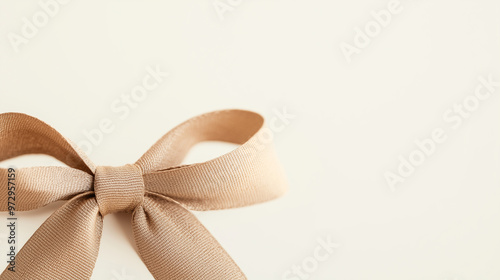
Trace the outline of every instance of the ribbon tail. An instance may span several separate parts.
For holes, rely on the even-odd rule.
[[[96,201],[93,192],[86,192],[75,197],[51,215],[34,234],[22,248],[16,256],[14,272],[10,270],[10,263],[0,276],[0,280],[29,279],[55,280],[70,279],[90,279],[97,258],[102,230],[102,218]]]
[[[236,280],[241,279],[247,279],[238,266],[215,239],[193,214],[176,202],[166,197],[157,194],[147,193],[143,205],[137,208],[133,215],[133,227],[134,237],[140,256],[154,277],[161,280],[172,279],[215,279],[219,280],[226,279]]]

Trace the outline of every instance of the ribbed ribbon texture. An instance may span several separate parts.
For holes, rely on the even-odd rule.
[[[26,211],[36,209],[55,201],[68,200],[44,222],[17,254],[15,273],[7,269],[0,275],[0,280],[27,279],[31,280],[48,279],[90,279],[93,271],[98,254],[104,215],[121,212],[130,213],[134,239],[139,255],[155,279],[247,279],[242,271],[216,240],[189,210],[201,211],[241,207],[274,199],[286,191],[286,181],[283,170],[277,159],[262,116],[254,112],[239,110],[223,110],[197,116],[179,125],[163,136],[135,163],[117,167],[105,166],[95,166],[79,148],[45,123],[33,117],[19,113],[0,113],[0,161],[27,154],[43,154],[51,156],[68,165],[22,168],[16,170],[16,211]],[[205,141],[221,141],[240,144],[235,150],[209,161],[187,165],[180,165],[188,152],[195,144]],[[0,168],[0,211],[8,211],[7,181],[8,169]]]

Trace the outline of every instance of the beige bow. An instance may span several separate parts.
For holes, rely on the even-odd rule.
[[[33,167],[16,170],[16,210],[23,211],[35,209],[59,200],[69,200],[46,220],[17,254],[15,273],[6,269],[0,276],[0,280],[15,279],[90,279],[97,258],[103,218],[107,213],[132,212],[133,235],[141,258],[156,279],[247,279],[242,271],[214,238],[189,210],[211,210],[246,206],[276,198],[286,191],[286,182],[284,173],[277,159],[264,127],[264,120],[259,114],[241,110],[223,110],[202,115],[191,119],[179,125],[161,138],[135,163],[119,167],[95,166],[79,149],[50,126],[35,118],[19,113],[0,114],[0,161],[26,154],[44,154],[52,156],[70,167]],[[188,150],[201,141],[224,141],[242,145],[231,152],[206,162],[188,165],[180,165]],[[7,169],[0,169],[0,211],[8,211],[7,192]]]

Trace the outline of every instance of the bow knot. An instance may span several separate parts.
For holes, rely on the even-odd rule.
[[[189,210],[214,210],[246,206],[274,199],[284,193],[287,185],[283,170],[276,158],[272,144],[264,134],[269,132],[264,126],[264,119],[259,114],[241,110],[224,110],[205,114],[191,119],[179,125],[166,134],[133,164],[116,167],[97,166],[74,144],[44,122],[24,114],[16,113],[0,114],[0,161],[26,154],[46,154],[59,160],[68,166],[42,166],[17,169],[15,175],[16,211],[33,210],[58,200],[68,200],[44,222],[16,255],[16,273],[6,269],[0,276],[0,280],[39,279],[45,280],[90,279],[97,258],[103,225],[103,215],[119,212],[130,212],[133,237],[139,255],[155,279],[167,279],[242,280],[246,278],[242,271],[210,233]],[[205,141],[223,141],[241,145],[233,151],[205,162],[187,165],[181,164],[189,150],[196,144]],[[8,169],[0,168],[0,190],[11,189]],[[9,211],[9,198],[3,193],[0,197],[0,211]]]
[[[97,166],[96,169],[94,179],[94,190],[97,202],[99,206],[100,213],[104,216],[109,213],[126,212],[132,212],[135,208],[143,203],[145,190],[141,171],[139,167],[131,164],[117,167],[105,166]]]

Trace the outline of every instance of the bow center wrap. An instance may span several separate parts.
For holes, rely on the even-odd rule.
[[[144,183],[141,170],[138,166],[130,164],[118,167],[104,166],[98,166],[95,171],[94,190],[97,202],[102,216],[112,213],[123,212],[132,212],[135,208],[143,203],[145,190]]]

